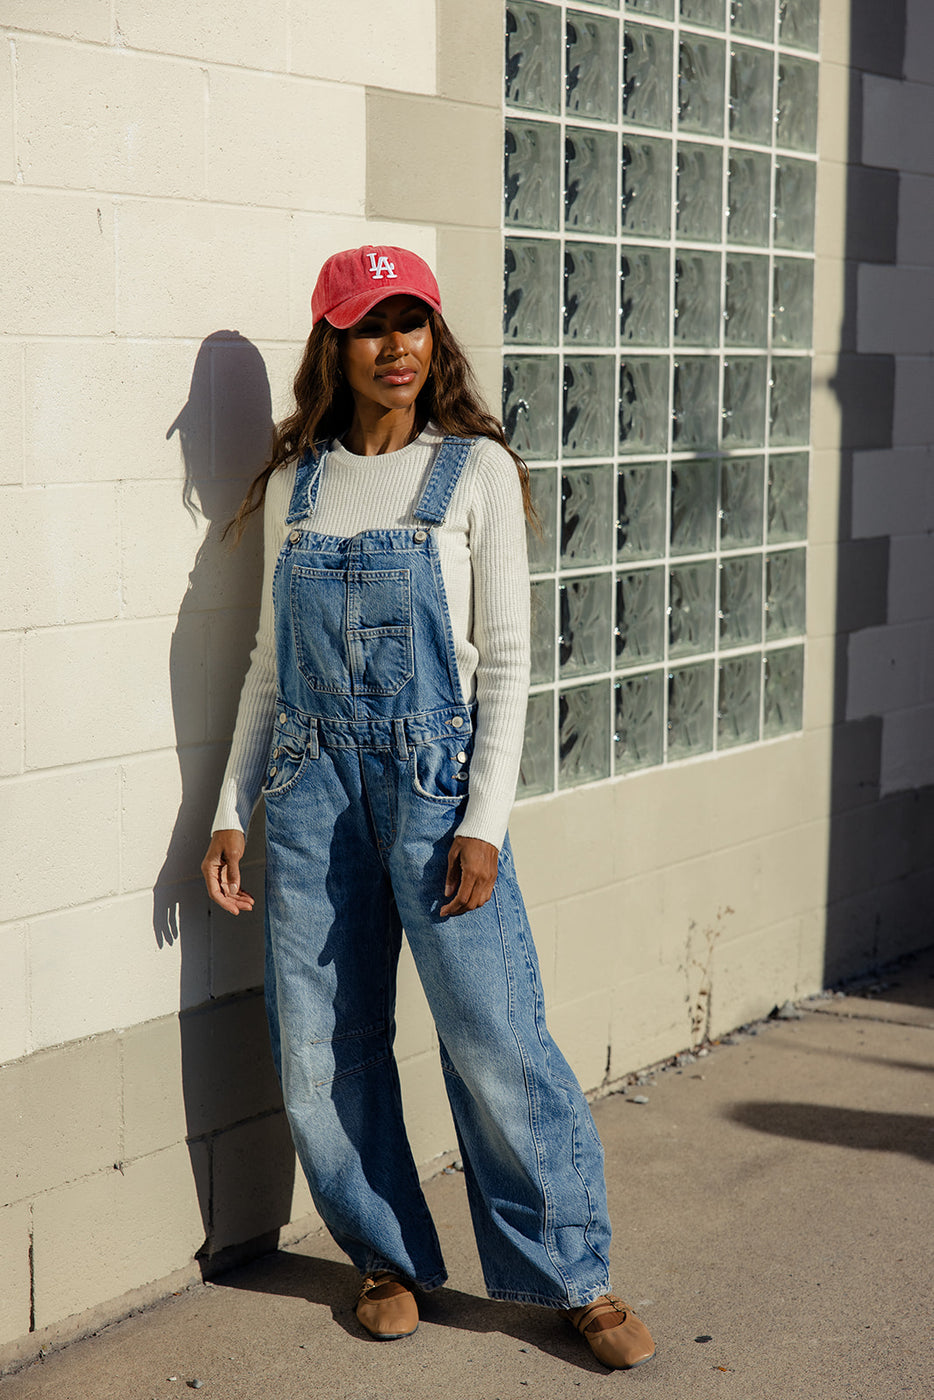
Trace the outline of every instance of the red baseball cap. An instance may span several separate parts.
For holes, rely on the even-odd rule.
[[[336,329],[345,329],[356,323],[377,303],[391,296],[405,294],[416,296],[441,313],[440,293],[436,279],[427,263],[415,253],[398,247],[368,245],[355,249],[341,251],[329,257],[320,270],[311,300],[313,326],[324,317]]]

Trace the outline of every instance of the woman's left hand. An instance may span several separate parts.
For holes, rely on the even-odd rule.
[[[499,851],[497,847],[481,839],[456,835],[450,848],[444,893],[449,902],[440,909],[441,917],[456,915],[482,906],[490,899],[497,876]]]

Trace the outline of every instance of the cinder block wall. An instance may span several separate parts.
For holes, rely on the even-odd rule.
[[[421,0],[389,12],[359,0],[258,10],[219,0],[207,7],[79,0],[59,25],[44,6],[0,4],[6,50],[0,69],[0,210],[8,265],[0,289],[0,502],[9,556],[0,591],[0,841],[8,856],[0,899],[0,1259],[0,1361],[16,1360],[199,1274],[254,1244],[308,1228],[310,1203],[294,1164],[265,1043],[261,998],[261,918],[212,918],[197,873],[255,624],[259,562],[255,536],[231,556],[217,534],[260,462],[306,333],[311,278],[329,250],[366,241],[406,242],[437,262],[453,326],[471,348],[492,403],[499,397],[502,3]],[[862,72],[852,65],[849,0],[823,0],[822,110],[807,683],[804,733],[777,743],[519,805],[512,826],[556,1032],[588,1089],[744,1020],[875,954],[842,914],[831,962],[825,936],[839,834],[856,811],[867,853],[891,812],[863,777],[874,735],[927,731],[924,686],[865,706],[848,721],[847,637],[856,666],[862,629],[930,628],[914,565],[924,558],[927,428],[910,388],[930,367],[921,326],[910,343],[870,308],[874,272],[854,279],[853,228],[868,238],[877,210],[846,196],[857,154],[847,116]],[[404,954],[397,1043],[416,1158],[427,1165],[454,1144],[429,1015]],[[930,67],[916,46],[911,72],[892,69],[872,92],[877,130],[867,163],[886,165],[888,124],[898,125],[905,236],[890,263],[922,264],[928,175],[910,131]],[[904,890],[930,878],[930,851],[906,835],[907,806],[885,848],[902,903],[889,902],[875,947],[893,954],[930,936]],[[895,447],[884,440],[885,406],[854,412],[869,393],[843,392],[895,355],[890,402],[905,405]],[[890,738],[888,768],[908,804],[931,778]],[[923,0],[910,0],[909,31],[932,52]],[[881,578],[883,553],[900,585],[854,593],[854,578]],[[865,290],[863,343],[852,343],[855,287]],[[851,517],[860,566],[844,571]],[[262,881],[254,831],[251,878]]]

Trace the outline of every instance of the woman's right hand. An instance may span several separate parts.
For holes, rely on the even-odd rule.
[[[254,903],[254,898],[240,887],[239,864],[245,850],[245,837],[241,831],[234,829],[223,829],[214,832],[207,852],[201,866],[208,892],[212,900],[225,910],[235,915],[252,910]]]

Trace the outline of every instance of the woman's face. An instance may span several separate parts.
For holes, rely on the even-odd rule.
[[[428,308],[422,301],[412,295],[395,295],[381,301],[342,335],[341,366],[359,408],[361,399],[387,410],[407,409],[413,406],[428,377],[431,365],[432,339]]]

